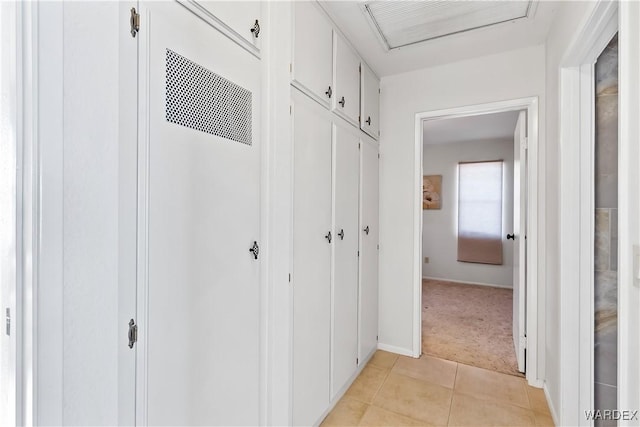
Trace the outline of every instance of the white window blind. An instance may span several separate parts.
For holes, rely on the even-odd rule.
[[[474,162],[459,163],[458,220],[458,261],[501,265],[503,261],[502,240],[503,184],[503,160],[496,161]]]

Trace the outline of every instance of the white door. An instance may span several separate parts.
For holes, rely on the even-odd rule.
[[[293,90],[294,162],[293,262],[293,421],[294,425],[311,425],[316,423],[329,404],[330,388],[330,325],[331,246],[336,238],[331,231],[331,154],[332,128],[329,111],[296,90]]]
[[[332,62],[332,26],[318,5],[311,1],[294,2],[294,28],[293,51],[293,79],[295,84],[324,105],[328,106],[333,95],[332,78],[333,67]]]
[[[526,239],[526,215],[527,183],[526,114],[523,110],[519,115],[514,135],[514,195],[513,199],[514,205],[513,221],[514,227],[513,233],[514,239],[513,301],[513,337],[519,372],[525,372],[526,318]]]
[[[360,197],[360,247],[359,304],[359,357],[360,361],[364,360],[369,354],[377,348],[378,322],[378,238],[379,234],[378,219],[379,212],[378,177],[378,148],[374,141],[368,138],[364,138],[361,144]]]
[[[359,146],[358,130],[345,122],[336,120],[333,129],[333,198],[334,232],[335,240],[333,262],[332,301],[332,377],[331,398],[335,397],[341,390],[357,369],[358,349],[357,345],[358,279],[358,244],[359,230],[358,205],[359,183]]]
[[[361,118],[360,125],[361,129],[374,138],[377,139],[379,135],[379,82],[377,78],[365,63],[361,63]]]
[[[138,285],[141,289],[139,306],[140,341],[146,353],[137,387],[146,388],[146,395],[138,403],[149,425],[259,425],[260,381],[260,260],[258,250],[260,231],[260,120],[261,90],[260,61],[175,1],[142,3],[140,41],[140,76],[141,130],[139,158],[139,243],[140,256]]]
[[[357,126],[359,111],[359,93],[360,79],[359,70],[360,62],[358,57],[341,36],[334,31],[334,66],[335,70],[334,77],[335,79],[334,84],[335,94],[333,97],[332,109]]]

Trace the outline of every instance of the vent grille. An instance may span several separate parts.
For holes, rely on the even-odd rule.
[[[248,145],[252,145],[252,92],[218,75],[169,49],[166,49],[166,121]]]

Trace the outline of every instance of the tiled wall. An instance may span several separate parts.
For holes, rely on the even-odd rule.
[[[617,272],[618,256],[617,252],[618,184],[618,46],[616,35],[596,61],[596,99],[595,104],[596,126],[595,151],[595,268],[595,350],[595,409],[617,409]]]

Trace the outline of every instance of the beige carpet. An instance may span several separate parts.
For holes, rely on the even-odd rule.
[[[422,345],[423,353],[449,360],[508,374],[522,376],[517,370],[517,364],[512,336],[512,290],[506,289],[424,279],[423,285],[422,328]]]

